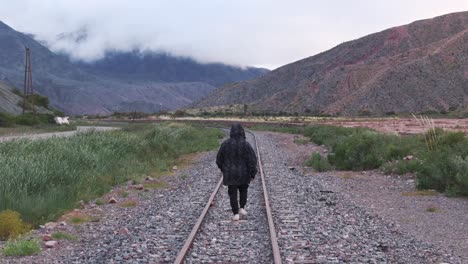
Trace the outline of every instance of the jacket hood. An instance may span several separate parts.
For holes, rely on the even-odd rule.
[[[244,138],[245,140],[245,132],[243,128],[240,124],[234,124],[236,125],[232,125],[230,132],[230,137],[233,138]]]

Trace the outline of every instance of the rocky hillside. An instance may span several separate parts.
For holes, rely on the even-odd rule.
[[[243,69],[217,64],[200,64],[188,59],[180,59],[165,55],[162,60],[157,55],[138,56],[134,54],[111,54],[103,60],[90,64],[76,63],[72,62],[65,56],[53,53],[46,47],[36,41],[31,36],[16,31],[0,21],[0,75],[11,81],[12,85],[19,87],[23,87],[24,71],[24,46],[31,48],[32,59],[34,87],[37,92],[48,97],[51,101],[51,106],[70,114],[106,114],[116,111],[134,111],[151,112],[181,108],[190,104],[216,89],[215,85],[240,80],[244,80],[259,76],[264,70]]]
[[[21,113],[22,111],[21,107],[17,104],[21,102],[21,97],[12,92],[12,88],[5,83],[1,81],[0,82],[0,112],[5,112],[10,113],[16,115]]]
[[[248,103],[253,111],[269,111],[306,112],[336,114],[407,112],[442,111],[468,108],[468,11],[415,22],[410,24],[389,29],[344,43],[330,50],[282,67],[254,80],[225,86],[197,103],[196,107],[216,106]]]

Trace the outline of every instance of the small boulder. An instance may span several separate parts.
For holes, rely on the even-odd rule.
[[[411,155],[404,157],[403,160],[413,160],[414,157]]]
[[[56,228],[58,224],[54,222],[51,222],[47,223],[44,225],[45,229],[52,230],[50,229],[54,229]]]
[[[120,228],[119,233],[121,235],[127,235],[129,232],[128,228]]]
[[[289,170],[294,171],[295,169],[296,168],[291,166],[287,168],[289,168]]]
[[[134,180],[129,180],[127,183],[128,186],[134,185],[138,183]]]
[[[57,245],[58,244],[57,241],[50,240],[52,241],[47,241],[45,244],[46,248],[55,248]]]
[[[142,184],[137,184],[139,185],[135,185],[134,188],[134,189],[139,190],[143,190],[144,189],[144,185]]]
[[[172,170],[174,171],[178,171],[178,167],[177,166],[173,166]]]
[[[108,201],[109,204],[113,204],[117,203],[117,200],[113,197],[111,197]]]
[[[154,178],[150,176],[148,176],[144,179],[147,181],[154,181]]]
[[[42,236],[42,240],[46,242],[52,240],[52,236],[50,234],[46,234]]]

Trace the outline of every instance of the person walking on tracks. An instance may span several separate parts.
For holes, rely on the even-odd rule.
[[[228,186],[228,192],[232,209],[234,215],[232,219],[234,221],[239,221],[239,214],[243,215],[247,215],[245,208],[247,201],[247,192],[250,181],[254,179],[257,172],[257,160],[256,155],[251,145],[246,141],[244,128],[240,124],[236,124],[231,127],[230,134],[230,138],[223,142],[217,154],[216,163],[218,167],[222,172],[223,176],[223,184]],[[240,201],[238,199],[238,191],[240,195]],[[239,207],[239,202],[240,202],[240,210]]]

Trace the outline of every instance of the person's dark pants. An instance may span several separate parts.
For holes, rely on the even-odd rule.
[[[245,208],[245,206],[247,202],[247,192],[249,185],[247,184],[245,185],[228,185],[228,195],[229,193],[231,207],[234,214],[238,214],[239,212],[239,203],[240,202],[240,208]],[[238,191],[240,194],[240,201],[239,201],[238,201],[237,195]]]

